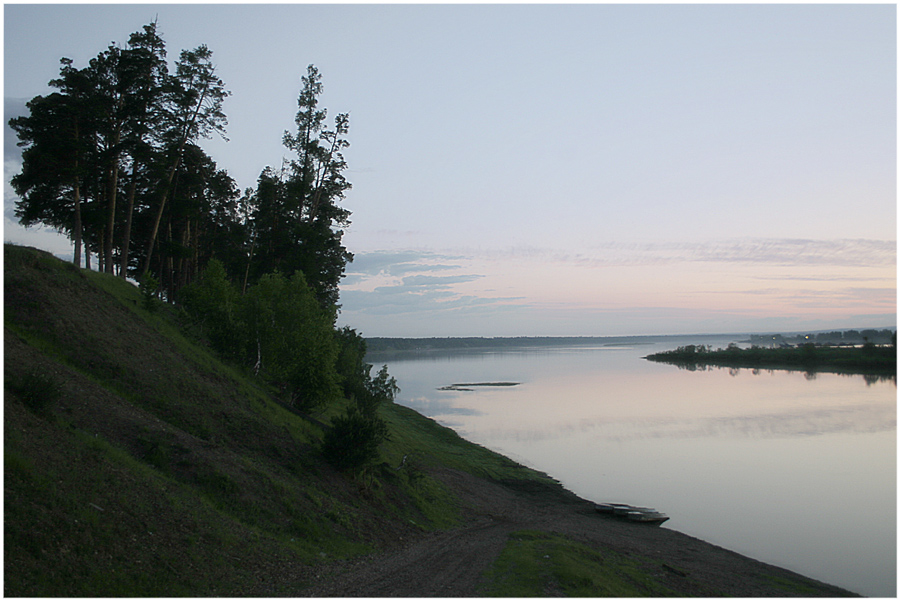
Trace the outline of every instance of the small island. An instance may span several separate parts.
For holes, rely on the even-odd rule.
[[[519,382],[483,382],[479,383],[456,383],[438,388],[438,390],[447,391],[472,391],[476,387],[510,387],[519,385]]]
[[[821,372],[896,377],[896,345],[878,345],[868,342],[859,346],[837,346],[808,343],[794,346],[788,345],[770,348],[758,346],[744,348],[732,343],[726,348],[713,349],[704,345],[689,345],[646,356],[647,360],[672,364],[684,369],[694,370],[709,366],[736,368],[797,370],[814,373]]]

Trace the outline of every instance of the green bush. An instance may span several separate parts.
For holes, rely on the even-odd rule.
[[[274,380],[287,386],[293,405],[306,410],[318,408],[340,397],[339,379],[335,366],[338,354],[338,346],[333,333],[334,316],[321,308],[302,273],[298,272],[288,279],[278,272],[263,276],[255,286],[248,291],[242,302],[243,321],[246,325],[247,354],[255,359],[255,366]]]
[[[156,295],[159,285],[158,281],[148,274],[143,277],[139,286],[142,296],[144,309],[150,312],[154,312],[157,310],[158,306]]]
[[[344,414],[332,420],[331,429],[326,433],[322,447],[323,454],[330,463],[339,469],[357,469],[376,463],[380,457],[378,447],[383,441],[390,439],[388,426],[376,413],[381,402],[391,402],[399,391],[396,380],[389,375],[386,364],[381,368],[374,378],[369,375],[370,365],[363,364],[363,371],[358,375],[360,380],[354,387],[352,398],[355,402]]]
[[[338,347],[338,354],[336,362],[336,367],[344,397],[348,399],[356,399],[366,394],[366,385],[370,378],[369,374],[372,366],[364,362],[367,346],[365,339],[355,330],[347,326],[335,331],[335,337]]]
[[[325,434],[322,450],[327,461],[340,470],[358,469],[375,462],[379,459],[378,446],[384,441],[389,439],[389,432],[386,424],[380,417],[364,415],[356,406],[351,406],[344,414],[333,419],[330,428]]]
[[[53,376],[35,369],[23,373],[8,383],[9,388],[18,395],[26,407],[36,413],[43,413],[54,403],[58,400],[62,392],[61,383]]]
[[[340,377],[336,369],[339,345],[333,329],[334,312],[323,310],[301,272],[289,278],[277,272],[265,275],[242,297],[228,279],[224,267],[219,261],[212,260],[198,282],[183,289],[181,296],[185,308],[213,347],[225,356],[237,360],[287,390],[293,405],[304,410],[312,410],[328,404],[340,396]]]
[[[240,341],[245,336],[244,327],[239,318],[241,298],[237,290],[228,279],[223,265],[220,261],[213,259],[209,263],[198,281],[184,288],[181,292],[182,303],[189,314],[213,347],[224,356],[234,358],[242,358],[244,344]]]

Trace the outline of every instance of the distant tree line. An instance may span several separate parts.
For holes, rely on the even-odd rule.
[[[751,343],[765,344],[770,343],[805,344],[809,343],[839,345],[858,345],[866,343],[881,344],[894,344],[896,339],[896,331],[888,329],[877,330],[873,329],[855,330],[849,330],[786,335],[779,334],[751,335]]]
[[[729,344],[727,348],[712,349],[709,345],[691,345],[681,346],[676,349],[648,355],[646,360],[667,363],[692,371],[708,366],[739,368],[795,369],[813,373],[820,372],[850,373],[891,376],[896,379],[896,345],[877,345],[871,341],[859,346],[818,345],[810,342],[796,346],[765,347],[754,345],[749,348],[742,348],[735,344]]]
[[[350,212],[339,205],[351,185],[344,176],[349,115],[341,112],[328,125],[326,109],[318,107],[323,85],[318,70],[311,64],[302,77],[294,132],[284,132],[283,143],[292,157],[262,171],[254,188],[240,193],[234,180],[197,145],[202,138],[225,134],[224,101],[229,95],[205,44],[181,54],[170,72],[165,45],[154,21],[131,35],[125,48],[113,44],[80,69],[63,57],[58,77],[49,83],[57,91],[28,101],[28,114],[9,120],[23,148],[23,169],[11,179],[17,196],[16,214],[23,225],[45,224],[67,235],[74,243],[74,263],[91,269],[93,256],[100,271],[139,280],[149,302],[154,296],[184,306],[197,332],[217,351],[282,389],[289,405],[302,412],[321,409],[342,396],[352,401],[345,413],[334,421],[322,444],[329,460],[340,468],[357,467],[377,458],[377,446],[389,433],[375,412],[380,402],[392,400],[398,389],[385,368],[372,377],[363,338],[351,328],[336,329],[340,280],[352,255],[342,244],[343,229],[349,224]]]
[[[369,351],[376,352],[462,350],[558,346],[579,346],[606,345],[627,342],[631,342],[640,337],[586,337],[456,337],[402,338],[368,337],[367,342]]]

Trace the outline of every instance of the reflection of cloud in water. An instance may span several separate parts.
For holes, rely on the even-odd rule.
[[[590,434],[606,440],[617,442],[636,439],[729,437],[736,438],[796,438],[829,434],[866,434],[896,430],[896,409],[894,405],[870,404],[851,407],[825,408],[801,412],[790,412],[737,416],[725,416],[686,420],[674,418],[630,419],[580,419],[574,422],[562,423],[539,429],[493,429],[483,433],[483,437],[529,442],[559,439],[579,434]]]
[[[442,416],[450,415],[463,416],[481,416],[485,413],[472,408],[454,406],[451,401],[419,397],[411,399],[405,399],[402,404],[420,413],[443,423]]]

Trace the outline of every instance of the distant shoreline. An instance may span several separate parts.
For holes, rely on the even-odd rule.
[[[680,341],[720,339],[725,340],[749,339],[750,334],[742,333],[726,334],[660,335],[621,336],[607,336],[527,337],[426,337],[420,338],[366,337],[367,349],[370,353],[391,352],[413,352],[453,350],[481,350],[573,346],[609,346],[625,344],[646,344],[671,341],[674,345]]]
[[[742,332],[657,335],[611,336],[537,336],[503,337],[366,337],[367,351],[371,353],[412,353],[448,351],[495,350],[505,349],[555,347],[571,346],[575,347],[629,345],[660,343],[669,343],[678,346],[716,340],[748,343],[760,340],[775,340],[802,339],[804,335],[809,336],[836,332],[829,329],[815,332],[793,332],[764,334]],[[846,329],[839,332],[857,333],[867,329]]]
[[[696,370],[707,366],[738,368],[782,369],[815,373],[834,373],[892,377],[896,380],[896,348],[892,346],[876,346],[872,344],[856,347],[821,346],[807,344],[799,346],[780,348],[755,347],[744,349],[734,346],[724,349],[713,350],[707,347],[688,346],[646,356],[649,361],[671,364],[684,369]]]

